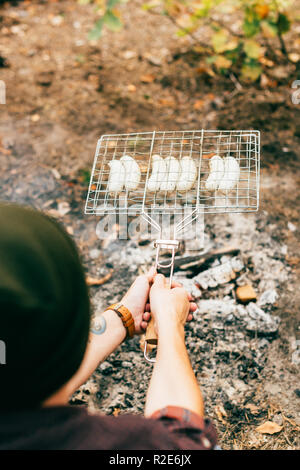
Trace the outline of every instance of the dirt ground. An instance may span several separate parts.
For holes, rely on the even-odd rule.
[[[140,2],[131,0],[123,9],[125,28],[118,34],[106,32],[98,43],[87,42],[87,35],[95,19],[92,9],[64,0],[57,2],[21,2],[16,6],[0,5],[1,57],[0,79],[6,83],[6,104],[0,106],[0,198],[27,204],[48,211],[64,223],[80,248],[89,276],[100,277],[113,270],[111,278],[100,288],[90,288],[95,309],[119,298],[139,272],[153,261],[152,247],[113,240],[100,244],[95,232],[97,219],[83,215],[88,179],[97,140],[103,133],[123,133],[146,130],[225,129],[257,129],[261,130],[262,156],[261,208],[257,214],[221,218],[210,215],[207,219],[206,232],[213,248],[224,245],[228,238],[242,249],[247,275],[261,294],[270,280],[280,295],[275,304],[268,307],[268,314],[280,318],[279,330],[272,337],[252,338],[240,324],[227,325],[224,331],[216,330],[199,317],[188,329],[188,342],[194,368],[205,395],[207,412],[218,428],[221,446],[226,449],[299,449],[300,409],[299,359],[300,355],[299,279],[300,269],[299,245],[300,161],[300,105],[292,104],[290,83],[298,78],[294,69],[280,67],[276,87],[264,89],[259,85],[237,85],[231,78],[207,76],[201,65],[203,59],[190,52],[190,39],[176,37],[174,27],[166,18],[149,15],[139,8]],[[142,412],[151,368],[144,362],[137,340],[123,346],[107,361],[101,365],[90,381],[75,394],[72,401],[107,413]],[[257,433],[256,427],[269,419],[281,426],[281,431],[273,435]],[[202,297],[230,296],[236,286],[232,284],[232,290],[211,290]],[[231,347],[236,340],[243,343],[236,353]],[[119,264],[115,257],[120,251],[124,256]],[[259,266],[259,253],[264,265]]]

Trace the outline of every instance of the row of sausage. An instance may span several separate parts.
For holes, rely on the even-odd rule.
[[[147,189],[149,192],[164,191],[179,191],[183,192],[191,189],[196,181],[198,173],[196,163],[190,156],[185,156],[178,160],[172,156],[164,158],[157,154],[152,156],[152,170],[147,182]],[[240,172],[239,162],[234,158],[230,156],[223,158],[215,154],[209,161],[210,172],[205,183],[205,188],[210,191],[214,191],[218,190],[226,193],[235,188],[239,180]],[[108,192],[113,193],[119,193],[124,189],[128,191],[136,190],[141,180],[141,171],[137,162],[130,155],[124,155],[118,160],[113,160],[108,163],[110,170],[107,185]]]

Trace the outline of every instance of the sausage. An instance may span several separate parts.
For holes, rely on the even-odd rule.
[[[180,161],[180,175],[178,180],[177,183],[176,189],[179,191],[187,191],[191,189],[197,177],[197,169],[196,165],[194,161],[191,157],[188,156],[184,156]]]
[[[138,186],[140,182],[141,176],[141,172],[138,164],[132,157],[128,155],[124,155],[120,160],[122,163],[125,169],[125,189],[128,190],[135,190]]]
[[[210,172],[208,178],[206,181],[205,186],[207,190],[217,190],[222,179],[224,174],[224,164],[223,160],[220,156],[216,155],[215,155],[209,160]]]
[[[235,188],[239,180],[240,174],[240,167],[238,161],[233,157],[226,157],[224,160],[224,174],[218,188],[221,192],[225,193]]]
[[[107,185],[108,191],[108,192],[115,193],[121,192],[123,188],[125,181],[125,168],[124,166],[120,160],[113,160],[109,162],[108,161],[109,168],[110,166],[110,171]]]
[[[165,159],[166,169],[165,177],[160,186],[160,190],[163,191],[171,191],[175,190],[176,186],[180,173],[180,166],[179,161],[174,157],[170,156]]]
[[[159,190],[161,184],[164,179],[166,172],[166,165],[164,160],[161,156],[156,154],[152,156],[152,172],[147,184],[147,187],[148,191],[155,192]]]

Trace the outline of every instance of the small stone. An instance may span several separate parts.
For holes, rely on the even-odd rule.
[[[100,252],[101,253],[99,249],[92,249],[90,252],[90,258],[92,259],[96,259],[100,256]]]
[[[296,225],[292,224],[294,223],[288,222],[288,229],[292,232],[296,231],[297,229]]]
[[[125,368],[132,368],[132,363],[128,361],[122,361],[122,367]]]
[[[113,368],[111,364],[107,361],[106,361],[101,364],[100,364],[99,368],[103,375],[109,375],[113,372]]]
[[[300,398],[300,389],[295,389],[294,391],[297,397]]]
[[[242,286],[241,286],[236,289],[236,293],[238,300],[242,302],[243,303],[247,303],[256,299],[257,296],[253,288],[250,284]]]
[[[125,52],[124,50],[123,57],[126,60],[128,60],[136,57],[137,54],[136,51],[130,50],[126,50]]]
[[[271,305],[275,303],[278,297],[278,295],[275,289],[269,289],[262,293],[257,302],[259,306]]]

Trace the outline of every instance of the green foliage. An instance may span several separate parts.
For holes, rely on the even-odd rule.
[[[126,3],[127,0],[78,0],[79,4],[84,5],[91,4],[95,4],[95,11],[100,14],[100,18],[96,21],[93,28],[89,33],[88,38],[91,40],[96,40],[100,38],[102,34],[103,28],[105,26],[113,32],[117,32],[121,30],[123,26],[117,6],[122,3]]]
[[[143,10],[153,13],[162,14],[170,18],[178,26],[177,37],[191,35],[195,42],[195,46],[201,46],[207,57],[207,63],[218,72],[225,73],[228,69],[232,70],[246,80],[254,81],[258,79],[263,71],[264,65],[271,57],[273,61],[284,59],[290,60],[283,37],[291,28],[291,16],[289,12],[295,0],[151,0],[142,5]],[[94,3],[100,16],[89,35],[89,39],[98,39],[101,35],[104,26],[113,31],[119,31],[123,26],[117,6],[127,0],[78,0],[81,4]],[[197,31],[204,26],[206,31],[210,31],[209,38],[203,41]],[[281,53],[281,58],[278,54],[278,46]]]
[[[288,11],[292,7],[294,0],[169,0],[155,0],[145,5],[147,9],[157,9],[159,4],[161,11],[172,19],[179,29],[178,36],[191,35],[196,42],[203,47],[208,57],[207,63],[218,71],[223,73],[230,69],[241,75],[243,79],[251,81],[257,80],[263,72],[263,67],[266,62],[270,63],[275,60],[289,60],[288,54],[283,37],[291,28],[291,21]],[[203,27],[211,32],[210,38],[204,43],[197,31]],[[278,45],[281,52],[281,58],[278,54]],[[268,61],[267,57],[272,57],[272,61]]]

